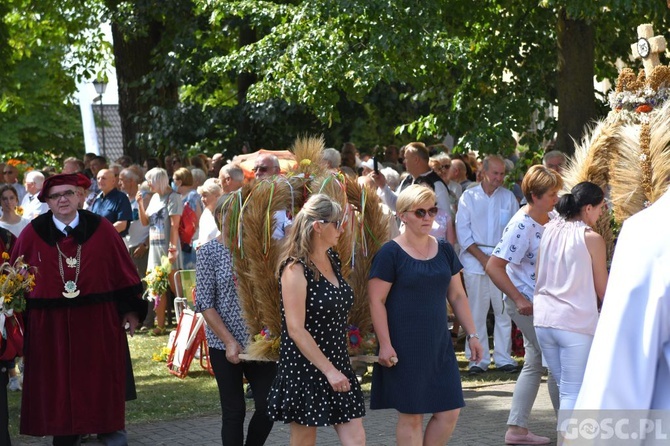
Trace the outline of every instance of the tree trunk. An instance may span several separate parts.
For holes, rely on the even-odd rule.
[[[237,134],[239,139],[243,142],[243,146],[247,146],[249,153],[257,148],[252,133],[252,127],[249,113],[240,113],[240,117],[237,123]],[[251,85],[256,82],[256,77],[254,73],[239,73],[237,77],[237,94],[238,106],[241,107],[246,103],[246,98],[247,92]],[[256,31],[250,27],[246,21],[240,26],[239,33],[239,44],[240,48],[253,43],[257,41]]]
[[[115,23],[111,24],[114,47],[115,64],[118,82],[119,109],[123,139],[124,153],[132,158],[136,162],[140,163],[148,157],[158,155],[148,153],[148,148],[140,142],[145,131],[142,122],[149,118],[148,114],[152,106],[170,106],[176,104],[178,100],[178,91],[176,81],[149,95],[150,83],[146,81],[146,76],[159,69],[155,62],[162,59],[154,53],[160,43],[164,33],[164,26],[160,23],[154,21],[147,25],[148,33],[138,36],[126,36],[122,34],[120,27]]]
[[[595,33],[594,26],[582,20],[574,20],[567,17],[565,10],[559,12],[557,33],[558,39],[558,75],[557,79],[558,115],[557,139],[555,148],[564,152],[569,155],[574,154],[575,146],[573,139],[578,142],[584,134],[585,126],[597,117],[594,90],[594,47]]]

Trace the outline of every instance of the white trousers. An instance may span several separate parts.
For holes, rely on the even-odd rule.
[[[590,350],[593,340],[593,336],[559,329],[542,327],[535,327],[538,340],[542,349],[542,353],[549,369],[557,381],[560,398],[560,410],[572,411],[581,387]]]
[[[494,333],[494,345],[493,358],[497,367],[510,364],[517,365],[511,356],[511,318],[504,310],[501,291],[494,285],[488,275],[473,274],[464,272],[464,278],[469,304],[476,330],[479,335],[484,352],[482,361],[478,363],[470,362],[469,367],[477,366],[486,371],[491,362],[486,323],[489,308],[493,307],[495,320]],[[470,357],[470,349],[466,341],[465,352],[466,357]]]
[[[525,352],[523,368],[520,373],[515,386],[512,400],[512,404],[507,424],[527,428],[529,416],[536,398],[545,368],[542,364],[542,351],[533,324],[533,317],[520,315],[515,304],[510,298],[505,301],[507,311],[523,335]],[[559,395],[556,380],[551,372],[549,373],[547,382],[550,397],[555,411],[559,409]]]

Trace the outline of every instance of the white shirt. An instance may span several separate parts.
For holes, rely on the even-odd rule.
[[[625,221],[617,242],[601,313],[575,409],[627,410],[670,409],[670,231],[666,230],[670,218],[670,191],[668,191],[650,207],[632,216]]]
[[[491,255],[494,248],[501,239],[502,233],[505,227],[519,207],[518,203],[513,193],[503,187],[498,187],[489,197],[484,191],[481,184],[464,190],[459,202],[458,210],[456,214],[456,234],[460,249],[459,258],[464,268],[464,272],[481,275],[485,274],[484,268],[474,256],[465,250],[475,243],[486,255]]]
[[[54,216],[52,214],[52,218],[55,225],[58,230],[60,230],[63,234],[67,235],[67,232],[66,232],[64,227],[69,226],[74,229],[79,223],[79,213],[77,212],[73,221],[68,224],[67,225],[59,220]]]
[[[26,219],[22,217],[16,224],[11,224],[0,221],[0,227],[1,227],[11,232],[17,239],[21,232],[31,221]]]
[[[23,210],[23,217],[29,220],[33,219],[37,216],[46,213],[49,209],[47,203],[40,202],[37,196],[39,194],[32,195],[26,194],[21,202],[21,206]]]
[[[507,261],[506,272],[514,286],[528,299],[532,302],[536,283],[536,263],[541,238],[544,231],[544,226],[534,220],[523,210],[519,210],[512,218],[504,229],[500,242],[496,246],[492,255]]]
[[[128,233],[124,238],[124,242],[128,248],[133,248],[147,242],[149,236],[150,228],[148,225],[144,226],[139,219],[139,205],[136,199],[133,197],[128,196],[131,206],[133,217],[133,221],[130,222]]]
[[[199,235],[198,239],[194,241],[194,246],[198,248],[205,243],[219,236],[220,233],[217,227],[216,221],[212,213],[209,209],[205,207],[201,215],[199,222]]]

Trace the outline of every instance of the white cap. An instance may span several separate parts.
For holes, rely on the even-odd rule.
[[[374,162],[373,158],[370,158],[366,161],[361,163],[361,167],[363,168],[367,168],[371,170],[374,170]],[[380,170],[384,168],[383,164],[379,162],[377,164],[377,168]]]

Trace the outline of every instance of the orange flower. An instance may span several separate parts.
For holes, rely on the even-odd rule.
[[[2,259],[5,260],[9,260],[10,256],[7,252],[3,252],[2,255]]]
[[[643,104],[639,106],[638,106],[635,111],[638,113],[649,113],[653,109],[651,105],[647,104]]]

